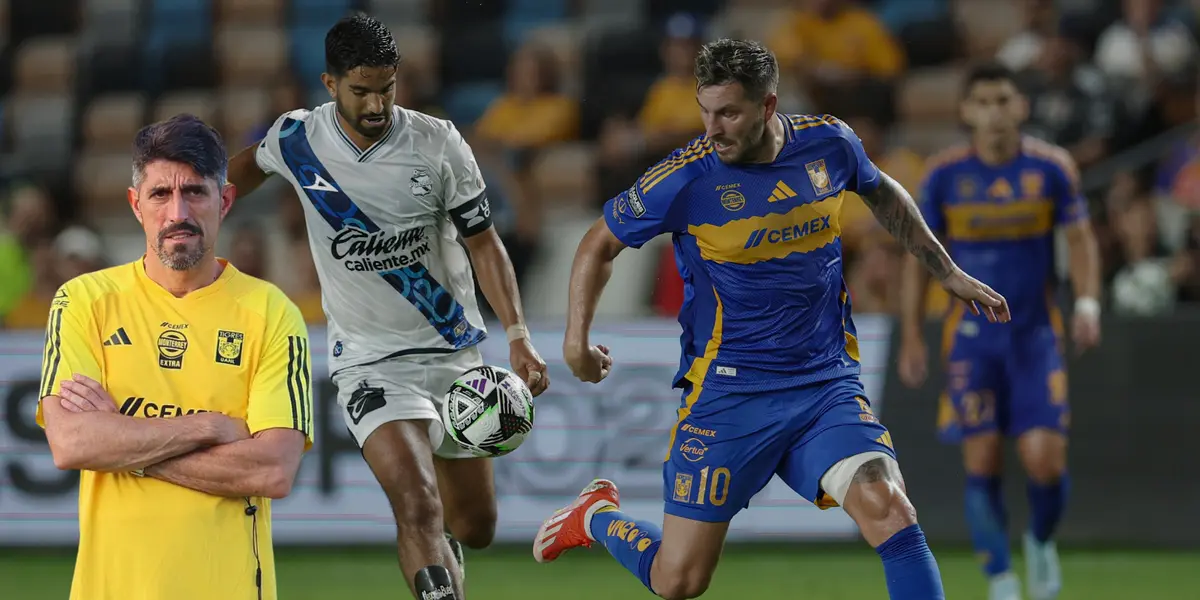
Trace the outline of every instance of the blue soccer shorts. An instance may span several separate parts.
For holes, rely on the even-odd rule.
[[[946,387],[941,399],[938,420],[939,437],[946,443],[958,443],[965,437],[982,433],[998,432],[1008,437],[1017,437],[1033,429],[1042,428],[1067,433],[1070,415],[1067,397],[1067,381],[1061,349],[1061,338],[1050,325],[1031,329],[989,332],[981,336],[977,328],[958,328],[947,336],[946,363]]]
[[[685,389],[664,468],[665,513],[697,521],[729,522],[776,474],[802,497],[825,509],[838,505],[821,489],[820,482],[825,473],[840,460],[865,452],[878,451],[895,458],[889,432],[873,414],[857,376],[781,390],[750,393],[717,392],[689,383]]]

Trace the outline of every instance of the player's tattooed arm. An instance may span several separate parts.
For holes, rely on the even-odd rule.
[[[880,172],[880,183],[876,189],[871,192],[860,195],[867,206],[871,209],[877,220],[891,235],[922,263],[929,272],[939,280],[944,280],[955,271],[955,266],[949,255],[924,220],[916,203],[909,193],[897,182],[885,173]]]

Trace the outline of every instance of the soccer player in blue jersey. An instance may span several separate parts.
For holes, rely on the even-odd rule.
[[[873,415],[859,378],[859,351],[842,271],[839,212],[846,191],[859,193],[890,232],[925,264],[950,292],[990,320],[1008,320],[1006,300],[958,268],[923,221],[909,193],[870,162],[854,132],[834,117],[778,114],[778,65],[772,53],[757,42],[721,40],[706,44],[696,58],[697,98],[707,133],[650,169],[631,188],[607,202],[603,215],[580,242],[572,272],[564,358],[578,379],[595,383],[608,375],[613,364],[607,348],[590,344],[588,330],[615,257],[626,247],[637,248],[659,234],[671,233],[686,292],[679,319],[683,329],[681,366],[672,384],[683,392],[664,467],[665,518],[662,526],[620,512],[617,487],[608,480],[594,480],[571,505],[551,515],[538,531],[533,550],[538,562],[552,562],[565,550],[598,542],[655,594],[668,599],[695,598],[705,591],[719,559],[730,521],[775,474],[817,507],[843,506],[882,559],[890,597],[896,600],[944,599],[939,572],[906,494],[888,430]]]
[[[1020,127],[1029,110],[1009,71],[993,64],[974,68],[967,78],[961,112],[972,133],[971,143],[936,156],[920,196],[926,223],[943,235],[952,256],[962,267],[985,278],[1013,304],[1012,322],[1002,328],[953,307],[945,320],[943,353],[948,381],[938,424],[945,441],[960,443],[966,475],[966,513],[976,551],[983,557],[992,600],[1019,600],[1021,584],[1011,571],[1001,484],[1003,437],[1015,438],[1018,454],[1029,479],[1027,486],[1031,518],[1024,540],[1028,589],[1033,600],[1055,599],[1062,584],[1053,535],[1063,512],[1067,489],[1066,447],[1069,416],[1061,345],[1063,341],[1062,320],[1054,300],[1056,230],[1063,229],[1069,248],[1071,280],[1076,299],[1072,332],[1077,351],[1099,342],[1099,255],[1074,165],[1066,150],[1021,135]],[[900,375],[907,385],[918,386],[924,381],[927,361],[922,327],[927,279],[915,261],[909,261],[905,280]]]

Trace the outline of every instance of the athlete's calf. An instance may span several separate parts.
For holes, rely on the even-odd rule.
[[[388,422],[376,429],[363,445],[363,454],[389,501],[396,521],[399,562],[412,593],[420,599],[422,591],[428,594],[443,593],[439,598],[464,598],[456,560],[444,533],[445,525],[427,420]],[[454,596],[444,595],[446,589],[454,590]]]
[[[448,459],[435,456],[434,461],[446,526],[453,538],[470,549],[483,549],[491,545],[494,538],[498,519],[492,459],[488,458],[470,458]]]
[[[890,597],[894,600],[945,600],[937,563],[918,524],[915,509],[907,497],[902,476],[895,460],[887,456],[875,456],[860,464],[855,470],[841,504],[858,525],[866,541],[874,547],[882,559]],[[856,458],[852,456],[833,468],[823,481],[827,491],[833,487],[839,487],[838,482],[830,480],[831,476],[836,479],[839,466]]]

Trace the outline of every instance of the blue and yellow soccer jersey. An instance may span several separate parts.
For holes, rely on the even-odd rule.
[[[682,359],[674,384],[681,388],[686,380],[714,391],[747,392],[782,389],[859,374],[859,354],[843,272],[839,214],[845,191],[867,193],[877,188],[881,176],[851,129],[835,117],[777,115],[783,122],[787,140],[774,163],[725,165],[716,157],[712,144],[702,136],[650,169],[628,190],[608,201],[604,213],[609,228],[623,244],[636,248],[662,233],[672,233],[677,263],[685,285],[685,300],[680,312]]]
[[[1068,154],[1060,148],[1029,138],[1023,140],[1020,154],[1006,166],[986,166],[968,147],[951,149],[934,158],[920,197],[924,218],[943,238],[953,259],[964,270],[1007,297],[1013,319],[1007,324],[989,323],[984,316],[972,316],[960,302],[954,305],[945,319],[942,349],[949,381],[939,409],[939,430],[943,441],[957,442],[965,435],[996,431],[1016,437],[1032,428],[1066,429],[1069,420],[1064,367],[1061,352],[1062,320],[1053,298],[1055,275],[1055,228],[1088,219],[1086,202],[1079,191],[1077,172]]]
[[[986,165],[967,147],[948,150],[933,159],[919,198],[924,218],[931,228],[942,236],[952,257],[961,268],[1005,296],[1013,312],[1009,328],[1026,328],[1049,324],[1056,318],[1050,295],[1055,277],[1054,228],[1088,218],[1086,200],[1080,195],[1076,169],[1064,150],[1030,138],[1025,138],[1019,156],[1007,165],[995,167]],[[970,315],[961,303],[955,303],[950,320],[971,319],[985,323],[987,317]]]

